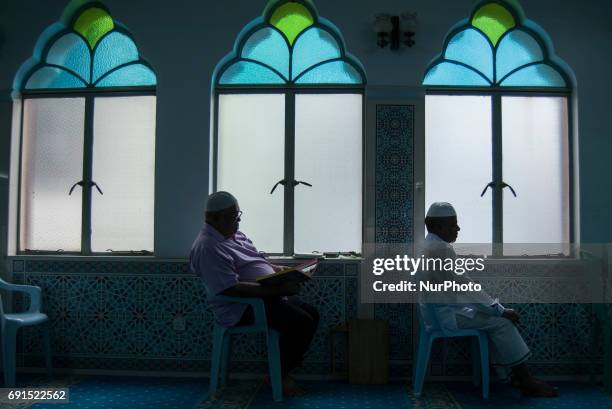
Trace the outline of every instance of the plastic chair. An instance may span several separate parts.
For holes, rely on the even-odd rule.
[[[219,376],[221,379],[221,387],[227,384],[231,352],[231,336],[235,334],[244,334],[261,332],[265,333],[268,353],[268,363],[274,401],[282,401],[282,384],[280,360],[279,337],[278,332],[268,327],[265,311],[265,306],[263,300],[259,298],[227,297],[226,296],[216,296],[210,299],[212,301],[218,301],[239,303],[251,305],[254,312],[254,323],[248,326],[230,327],[225,327],[215,322],[213,330],[213,345],[210,376],[210,381],[209,398],[214,398],[219,385]]]
[[[444,330],[439,324],[431,304],[420,304],[419,336],[418,347],[415,359],[415,368],[413,380],[413,391],[416,397],[421,397],[425,377],[427,369],[432,345],[435,339],[442,338],[469,337],[477,337],[471,341],[471,347],[473,371],[472,377],[474,385],[480,384],[482,374],[482,394],[484,399],[487,399],[489,395],[489,365],[488,338],[485,332],[472,329],[461,329],[453,331]]]
[[[8,314],[4,312],[0,295],[0,316],[2,336],[2,355],[5,387],[15,387],[16,350],[16,343],[17,331],[22,327],[43,324],[43,340],[46,356],[46,364],[49,375],[52,374],[49,326],[48,316],[40,312],[41,302],[41,291],[40,287],[25,285],[18,285],[9,283],[0,279],[0,289],[27,293],[30,297],[30,304],[29,309],[25,312]]]

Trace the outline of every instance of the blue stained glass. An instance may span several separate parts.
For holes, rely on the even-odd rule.
[[[458,61],[470,66],[479,71],[489,78],[490,81],[493,81],[493,53],[489,42],[486,37],[474,29],[470,28],[456,34],[450,41],[446,49],[445,54],[446,59]]]
[[[46,59],[47,63],[61,66],[73,71],[79,75],[83,81],[88,82],[90,74],[90,56],[89,47],[81,37],[73,33],[69,33],[56,40],[49,50]]]
[[[528,87],[532,86],[545,87],[566,87],[565,79],[551,66],[544,64],[536,64],[524,68],[512,74],[500,84],[503,86],[524,86]]]
[[[533,62],[542,61],[544,57],[540,46],[534,38],[526,32],[519,30],[514,30],[503,38],[498,47],[496,56],[497,82],[512,70],[520,66]]]
[[[67,71],[56,67],[42,67],[33,74],[29,79],[26,85],[25,89],[43,89],[66,88],[82,88],[86,86],[81,80]]]
[[[289,50],[286,42],[283,36],[277,31],[268,27],[255,32],[244,45],[242,53],[242,57],[259,61],[277,70],[288,79],[289,75]]]
[[[296,81],[297,84],[361,84],[362,80],[360,74],[349,64],[343,61],[333,61],[321,65],[307,72]]]
[[[133,41],[127,36],[117,31],[111,33],[102,39],[97,46],[94,55],[93,78],[92,82],[96,82],[100,77],[113,68],[126,63],[137,61],[139,57],[137,48]]]
[[[271,70],[261,65],[252,62],[240,61],[233,64],[225,70],[220,80],[220,84],[284,84],[287,82],[284,80]]]
[[[293,49],[292,72],[292,78],[294,79],[305,70],[313,65],[326,60],[338,58],[341,56],[340,50],[334,37],[326,31],[313,27],[304,32],[298,39]]]
[[[457,86],[487,86],[491,85],[484,78],[473,71],[463,66],[447,62],[441,62],[430,69],[427,73],[423,83],[426,85]]]
[[[130,86],[149,86],[156,85],[156,77],[149,67],[139,63],[128,65],[110,73],[96,84],[97,87],[107,87]]]

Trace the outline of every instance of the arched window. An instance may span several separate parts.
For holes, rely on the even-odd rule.
[[[362,162],[364,70],[354,57],[348,54],[339,31],[328,21],[320,17],[310,1],[275,1],[265,9],[263,15],[246,26],[236,40],[234,51],[218,64],[213,80],[215,101],[215,124],[212,148],[213,162],[213,189],[230,191],[236,195],[244,212],[241,227],[261,249],[269,253],[291,255],[295,253],[361,251],[362,233],[362,193],[363,179]]]
[[[426,206],[435,201],[450,201],[457,207],[461,230],[459,240],[464,243],[504,243],[503,254],[555,253],[561,252],[559,244],[574,240],[571,225],[571,149],[568,122],[570,83],[562,62],[555,56],[550,42],[542,29],[524,17],[522,10],[514,3],[502,1],[484,1],[475,7],[470,17],[453,28],[445,40],[443,52],[427,69],[423,83],[427,90],[426,105]],[[547,243],[556,245],[536,249],[524,244]],[[502,255],[502,246],[495,246],[495,254]],[[522,243],[513,247],[508,243]]]
[[[13,179],[18,188],[13,190],[18,196],[18,223],[14,232],[20,253],[62,252],[79,254],[106,253],[151,253],[153,248],[154,168],[155,146],[156,76],[148,63],[141,57],[130,33],[113,19],[105,6],[96,2],[73,1],[66,9],[61,20],[48,28],[39,38],[32,57],[20,68],[14,83],[15,107],[21,110],[19,138],[15,138],[12,159],[19,180]]]

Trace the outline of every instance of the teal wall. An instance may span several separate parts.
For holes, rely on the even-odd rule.
[[[161,0],[139,1],[107,0],[106,4],[115,18],[131,30],[142,53],[158,72],[155,246],[159,257],[185,257],[201,222],[201,208],[208,191],[208,172],[210,92],[210,79],[216,63],[231,50],[234,39],[242,27],[262,12],[265,0],[236,0],[229,8],[220,2],[181,0],[170,3]],[[527,17],[540,25],[552,38],[557,53],[572,69],[575,75],[578,106],[576,113],[579,158],[580,220],[581,239],[585,242],[612,242],[612,191],[609,187],[609,158],[612,152],[612,123],[609,119],[609,95],[612,90],[608,80],[612,67],[610,51],[612,4],[605,0],[568,1],[540,0],[521,2]],[[408,3],[397,0],[370,1],[364,0],[317,1],[320,15],[334,22],[344,34],[348,49],[365,65],[370,87],[375,87],[378,95],[384,97],[385,89],[395,96],[399,88],[419,87],[426,65],[441,51],[442,43],[449,28],[469,14],[474,3],[470,0],[418,0]],[[9,96],[14,76],[21,63],[30,56],[36,39],[46,27],[59,19],[67,0],[5,0],[0,3],[0,173],[9,170],[9,150],[12,104]],[[371,26],[372,15],[380,12],[399,13],[407,9],[417,11],[419,23],[415,47],[394,52],[377,48]],[[6,186],[0,183],[0,226],[6,223]]]

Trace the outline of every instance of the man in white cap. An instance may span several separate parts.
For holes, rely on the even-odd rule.
[[[193,244],[190,254],[190,269],[203,279],[209,296],[222,295],[236,297],[263,297],[266,307],[266,313],[269,325],[280,333],[281,370],[283,378],[283,393],[288,396],[301,395],[303,391],[289,375],[290,371],[299,366],[315,334],[319,320],[319,314],[315,308],[294,298],[285,298],[297,294],[300,288],[300,284],[290,283],[276,286],[270,285],[262,286],[254,281],[259,277],[270,274],[283,268],[272,264],[259,253],[251,241],[238,229],[242,214],[236,198],[228,192],[220,191],[209,195],[206,205],[205,223]],[[217,322],[225,326],[248,325],[254,321],[253,309],[245,304],[214,301],[209,303]]]
[[[444,295],[431,305],[438,322],[443,328],[451,331],[458,329],[477,329],[487,332],[490,345],[491,361],[501,375],[507,378],[507,374],[511,373],[512,384],[520,389],[524,395],[538,397],[555,397],[559,395],[558,390],[533,377],[530,373],[526,362],[530,355],[530,351],[515,325],[519,320],[519,315],[512,309],[504,308],[497,300],[492,298],[484,291]],[[457,222],[457,215],[452,205],[446,202],[436,202],[431,205],[427,213],[425,221],[428,233],[425,240],[424,256],[427,258],[456,259],[456,254],[451,243],[456,241],[460,228]],[[459,284],[472,282],[465,274],[458,274],[443,270],[425,272],[425,279],[438,282],[448,280],[454,281]],[[439,302],[446,297],[446,303]],[[429,294],[424,294],[426,301]]]

